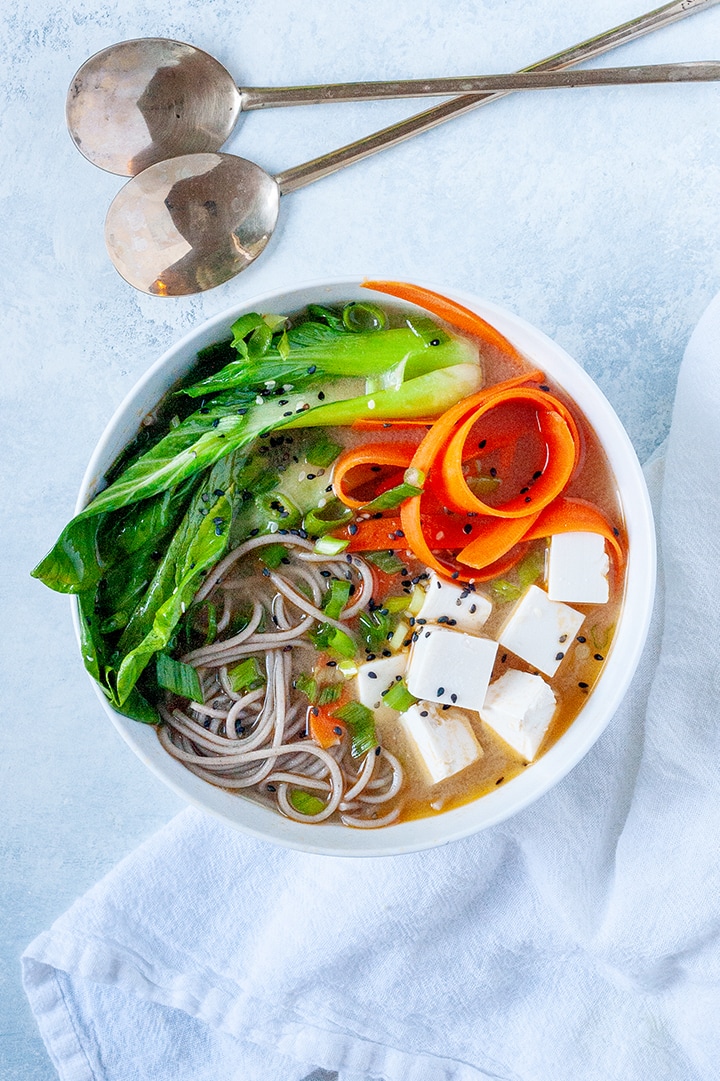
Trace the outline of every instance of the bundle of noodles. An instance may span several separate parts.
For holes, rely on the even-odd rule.
[[[206,601],[221,613],[214,642],[186,654],[181,660],[197,669],[204,701],[187,701],[181,709],[175,697],[161,706],[160,739],[166,750],[202,779],[227,790],[243,790],[275,805],[283,814],[297,821],[319,822],[336,815],[346,825],[371,828],[388,824],[398,818],[400,807],[384,808],[399,792],[403,778],[401,764],[390,752],[376,745],[360,758],[353,757],[351,739],[345,731],[339,743],[326,749],[308,736],[308,698],[295,685],[295,676],[316,664],[318,652],[308,633],[321,622],[351,634],[351,621],[369,604],[373,581],[369,566],[357,556],[330,557],[314,554],[312,543],[296,535],[281,537],[287,553],[276,570],[262,565],[257,549],[279,542],[276,534],[249,539],[224,558],[210,574],[195,598],[196,605]],[[247,657],[264,658],[264,681],[253,689],[234,690],[229,671]],[[330,577],[351,582],[351,595],[338,620],[331,618],[320,608]],[[293,795],[312,793],[312,813]],[[243,628],[234,634],[231,630],[240,613],[246,613]]]

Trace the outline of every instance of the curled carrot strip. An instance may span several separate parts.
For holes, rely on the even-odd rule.
[[[481,534],[464,547],[457,554],[456,559],[464,565],[478,569],[484,568],[496,562],[504,556],[520,542],[525,539],[528,529],[537,518],[540,512],[529,517],[519,518],[497,518],[485,523]]]
[[[513,517],[524,518],[548,505],[563,491],[574,469],[579,453],[579,437],[574,420],[561,402],[549,393],[531,388],[513,388],[496,394],[470,414],[451,437],[439,464],[439,476],[435,480],[435,491],[443,495],[447,505],[456,510],[472,511],[496,517]],[[527,402],[535,409],[539,433],[546,445],[546,461],[543,469],[530,479],[522,492],[500,505],[489,505],[478,498],[470,489],[465,479],[462,468],[463,461],[467,460],[466,445],[469,434],[479,420],[504,403],[513,404]],[[526,433],[524,429],[513,433],[516,439]]]
[[[359,508],[368,502],[368,498],[358,498],[350,493],[359,486],[373,479],[373,467],[393,466],[404,471],[410,464],[418,444],[388,442],[369,444],[351,449],[342,453],[335,463],[332,480],[334,494],[346,505],[353,508]]]
[[[494,327],[476,313],[458,303],[431,290],[413,284],[391,281],[374,281],[366,280],[362,282],[363,287],[388,294],[423,308],[461,332],[473,335],[492,345],[515,361],[525,363],[525,359],[512,343]]]
[[[618,539],[619,531],[611,525],[602,513],[589,502],[577,498],[559,497],[539,515],[528,531],[523,539],[528,542],[540,538],[566,532],[585,532],[600,533],[612,546],[618,570],[622,570],[625,562],[625,553]]]

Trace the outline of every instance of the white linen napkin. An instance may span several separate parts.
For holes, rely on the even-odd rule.
[[[529,1081],[688,1081],[720,1077],[720,507],[720,296],[704,315],[685,352],[665,459],[657,456],[646,469],[658,514],[661,551],[659,588],[654,620],[640,669],[620,710],[591,752],[561,784],[513,820],[464,841],[409,856],[356,860],[303,854],[272,847],[232,831],[195,810],[185,811],[128,858],[29,946],[23,960],[25,989],[62,1081],[217,1081],[286,1081],[372,1078],[387,1081],[476,1081],[485,1077]]]

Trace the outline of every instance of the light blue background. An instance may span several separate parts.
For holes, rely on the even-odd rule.
[[[119,39],[161,34],[191,41],[216,55],[241,82],[262,85],[479,73],[519,68],[642,12],[643,0],[465,0],[441,5],[435,0],[187,0],[101,3],[22,0],[7,9],[0,32],[3,86],[0,92],[0,257],[5,287],[0,322],[3,361],[2,544],[3,656],[0,741],[0,942],[0,1080],[49,1081],[55,1076],[20,988],[18,958],[25,945],[125,854],[182,806],[144,769],[108,724],[82,669],[73,637],[68,601],[28,578],[70,514],[85,464],[110,415],[146,367],[172,342],[207,317],[257,293],[327,276],[384,275],[463,288],[502,304],[538,326],[570,351],[608,394],[643,459],[659,444],[668,429],[676,373],[689,332],[720,284],[720,87],[713,85],[577,90],[514,95],[283,199],[279,227],[265,255],[240,278],[200,297],[169,301],[137,294],[116,275],[104,252],[104,211],[123,181],[93,168],[73,148],[64,127],[64,98],[71,76],[88,55]],[[227,147],[277,172],[426,107],[408,101],[256,112],[246,117]],[[719,6],[608,55],[598,65],[720,57]]]

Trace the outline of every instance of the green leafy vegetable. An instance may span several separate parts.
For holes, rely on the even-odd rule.
[[[283,545],[279,543],[267,545],[258,551],[258,558],[264,565],[270,569],[277,569],[288,556],[288,549]]]

